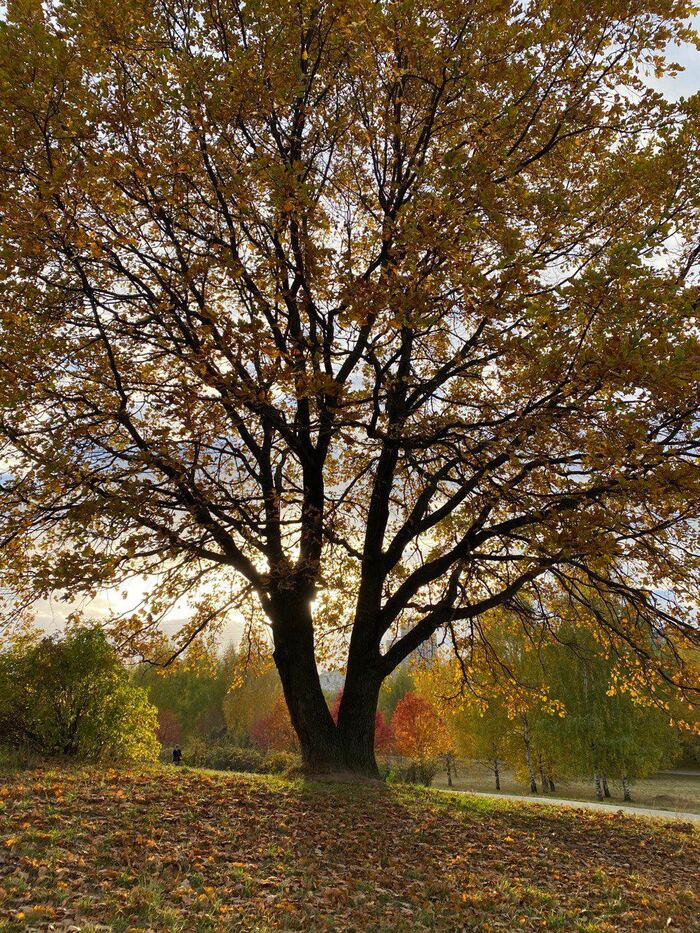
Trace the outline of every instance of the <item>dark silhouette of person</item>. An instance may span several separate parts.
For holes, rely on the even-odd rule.
[[[181,750],[179,746],[175,746],[172,754],[173,760],[173,764],[177,766],[181,765],[182,761],[182,754]]]

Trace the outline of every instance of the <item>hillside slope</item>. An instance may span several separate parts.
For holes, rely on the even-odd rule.
[[[552,930],[592,932],[632,930],[699,930],[700,833],[693,826],[511,803],[383,786],[307,785],[277,780],[164,768],[145,772],[78,770],[31,772],[0,777],[0,929],[243,931],[301,930],[308,931],[509,931]]]

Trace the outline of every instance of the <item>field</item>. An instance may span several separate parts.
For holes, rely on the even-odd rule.
[[[700,865],[700,835],[692,825],[527,805],[392,786],[325,785],[162,768],[145,772],[72,770],[24,772],[0,777],[0,930],[57,930],[260,931],[284,930],[406,933],[416,931],[507,931],[554,930],[587,933],[639,930],[689,931],[698,928],[697,878]]]
[[[690,771],[686,773],[660,773],[634,783],[632,787],[632,805],[670,811],[700,813],[700,774]],[[453,778],[453,789],[459,790],[495,793],[494,777],[486,769],[473,762],[459,762],[457,776]],[[555,794],[542,794],[538,783],[540,794],[546,797],[587,801],[595,801],[593,781],[585,782],[574,781],[564,782],[559,781]],[[522,779],[517,781],[510,772],[506,771],[501,775],[501,792],[507,794],[526,795],[529,789]],[[622,804],[622,789],[620,785],[610,781],[611,799],[604,801],[614,807]],[[434,787],[447,787],[447,780],[444,772],[435,777]]]

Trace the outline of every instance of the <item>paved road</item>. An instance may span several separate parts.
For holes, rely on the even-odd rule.
[[[602,803],[532,796],[490,793],[471,791],[456,791],[439,788],[447,793],[465,793],[480,796],[548,805],[605,811],[611,813],[621,811],[627,814],[671,820],[678,820],[696,822],[700,822],[700,814],[687,812],[655,809],[628,805],[608,804]]]

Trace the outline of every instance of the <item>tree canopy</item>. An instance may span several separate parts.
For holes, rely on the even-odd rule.
[[[446,631],[468,672],[469,653],[483,642],[479,619],[497,605],[521,606],[524,626],[547,626],[539,607],[556,594],[577,605],[607,600],[616,610],[594,615],[603,638],[634,647],[647,673],[660,670],[649,636],[673,646],[697,640],[700,401],[697,314],[700,100],[668,102],[645,79],[674,69],[663,56],[668,43],[694,39],[686,0],[602,0],[593,4],[477,0],[361,0],[173,2],[122,0],[17,1],[0,27],[0,268],[4,297],[0,311],[0,540],[4,577],[17,609],[52,590],[69,597],[145,577],[153,583],[146,607],[113,626],[123,643],[146,654],[164,613],[183,596],[192,600],[192,616],[178,636],[179,649],[234,609],[269,624],[284,692],[308,767],[373,769],[374,714],[381,681],[437,629]],[[347,676],[336,726],[319,684],[314,651],[346,652]]]

